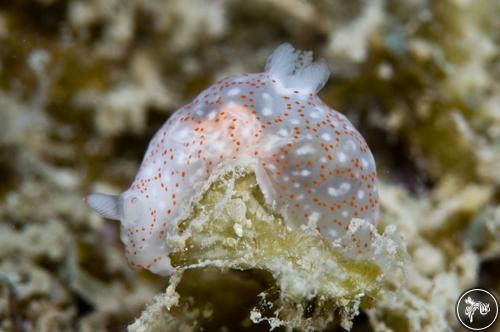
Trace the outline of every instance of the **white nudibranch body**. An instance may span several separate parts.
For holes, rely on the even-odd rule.
[[[231,76],[220,81],[201,93],[189,104],[176,111],[155,135],[150,143],[141,166],[131,187],[118,197],[99,194],[88,195],[88,205],[105,217],[122,221],[121,238],[126,247],[126,255],[132,266],[148,269],[157,274],[168,275],[172,272],[166,238],[177,235],[178,223],[189,215],[192,202],[199,198],[211,177],[238,165],[253,168],[257,181],[267,203],[283,216],[290,227],[299,227],[313,220],[321,235],[333,241],[347,232],[352,218],[358,218],[375,225],[378,213],[377,177],[374,159],[363,138],[345,116],[330,108],[319,99],[317,93],[327,81],[329,73],[326,63],[312,61],[312,53],[295,50],[290,44],[282,44],[268,59],[265,72]],[[353,240],[358,251],[362,252],[370,243],[373,234],[367,232],[354,235]]]

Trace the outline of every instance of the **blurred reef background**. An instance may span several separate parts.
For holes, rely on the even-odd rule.
[[[410,257],[405,285],[396,301],[380,302],[354,319],[353,331],[444,331],[458,328],[453,306],[462,291],[477,285],[500,293],[500,3],[496,0],[358,0],[352,1],[252,0],[170,0],[86,0],[0,0],[0,331],[123,331],[138,317],[155,295],[164,292],[169,281],[144,271],[137,273],[126,264],[117,223],[105,221],[86,207],[82,199],[89,191],[121,192],[131,184],[149,140],[170,114],[217,80],[231,74],[262,71],[268,54],[278,45],[286,41],[301,49],[310,49],[329,63],[333,74],[320,95],[327,104],[346,115],[362,133],[374,153],[381,182],[381,227],[394,223],[406,240]],[[162,331],[267,331],[266,321],[252,326],[247,315],[258,300],[256,295],[269,286],[269,276],[255,271],[224,271],[188,271],[177,289],[184,301],[170,313],[164,312]],[[129,328],[134,331],[152,331],[138,323]]]

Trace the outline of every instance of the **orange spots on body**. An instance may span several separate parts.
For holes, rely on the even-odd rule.
[[[196,193],[195,185],[207,180],[215,170],[236,161],[254,162],[262,168],[269,181],[260,185],[271,187],[278,208],[285,208],[290,222],[296,225],[306,223],[308,219],[319,215],[317,231],[327,236],[331,227],[341,234],[347,229],[351,217],[360,217],[374,224],[378,202],[375,166],[367,145],[361,136],[344,117],[322,103],[316,93],[290,89],[283,92],[281,83],[267,73],[238,76],[222,80],[173,115],[159,131],[145,157],[135,181],[131,188],[151,210],[143,222],[148,231],[139,228],[127,232],[132,255],[138,257],[144,257],[143,251],[151,246],[135,246],[150,241],[162,243],[174,217]],[[135,265],[151,268],[162,264],[161,255],[149,255],[147,260],[136,258],[131,260]],[[366,241],[354,238],[353,242],[364,249]],[[362,199],[358,199],[357,193],[362,188],[365,192]],[[350,141],[356,149],[344,149]],[[339,156],[340,151],[346,155],[345,163]],[[147,173],[150,165],[153,171]],[[148,206],[155,203],[161,206]]]

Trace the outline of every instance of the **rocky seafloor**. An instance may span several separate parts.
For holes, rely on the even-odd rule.
[[[500,293],[500,20],[500,2],[493,0],[316,1],[282,0],[99,1],[20,0],[0,2],[0,331],[123,331],[257,331],[296,329],[336,331],[351,327],[353,331],[446,331],[459,329],[454,312],[455,301],[465,289],[478,285]],[[319,96],[329,105],[345,114],[365,137],[377,160],[381,202],[380,233],[394,224],[407,249],[403,279],[381,284],[369,303],[362,303],[346,313],[350,322],[324,319],[338,313],[321,311],[328,307],[309,299],[298,317],[286,317],[287,306],[276,314],[261,294],[276,296],[275,277],[261,265],[249,266],[234,265],[192,269],[167,279],[145,271],[135,272],[126,262],[117,224],[103,219],[87,208],[82,199],[90,191],[122,192],[133,179],[150,138],[170,114],[215,81],[230,74],[260,71],[273,48],[286,41],[301,49],[310,49],[329,63],[333,74]]]

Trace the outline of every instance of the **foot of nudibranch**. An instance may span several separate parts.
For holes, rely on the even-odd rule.
[[[167,246],[173,251],[170,256],[173,267],[180,270],[189,270],[210,267],[225,269],[264,271],[273,276],[279,294],[271,298],[263,298],[260,305],[253,309],[251,318],[255,323],[265,320],[271,320],[292,328],[319,328],[338,320],[345,327],[349,327],[350,322],[363,304],[375,299],[384,282],[384,276],[395,271],[404,258],[404,248],[397,238],[381,235],[373,228],[375,236],[371,250],[373,257],[355,259],[345,254],[349,249],[349,239],[353,236],[349,232],[336,244],[322,237],[316,230],[305,227],[292,229],[286,223],[283,216],[267,203],[252,169],[235,168],[223,175],[208,188],[199,201],[193,203],[193,214],[179,224],[179,234],[174,238],[167,238]],[[361,223],[354,220],[352,231],[356,232]],[[313,314],[307,311],[311,301],[315,302]],[[269,301],[273,302],[274,311],[270,315],[268,308]],[[332,314],[325,317],[325,311]]]
[[[105,218],[113,220],[120,220],[120,196],[114,195],[108,195],[99,193],[95,193],[84,197],[84,202],[88,204],[91,208]]]

